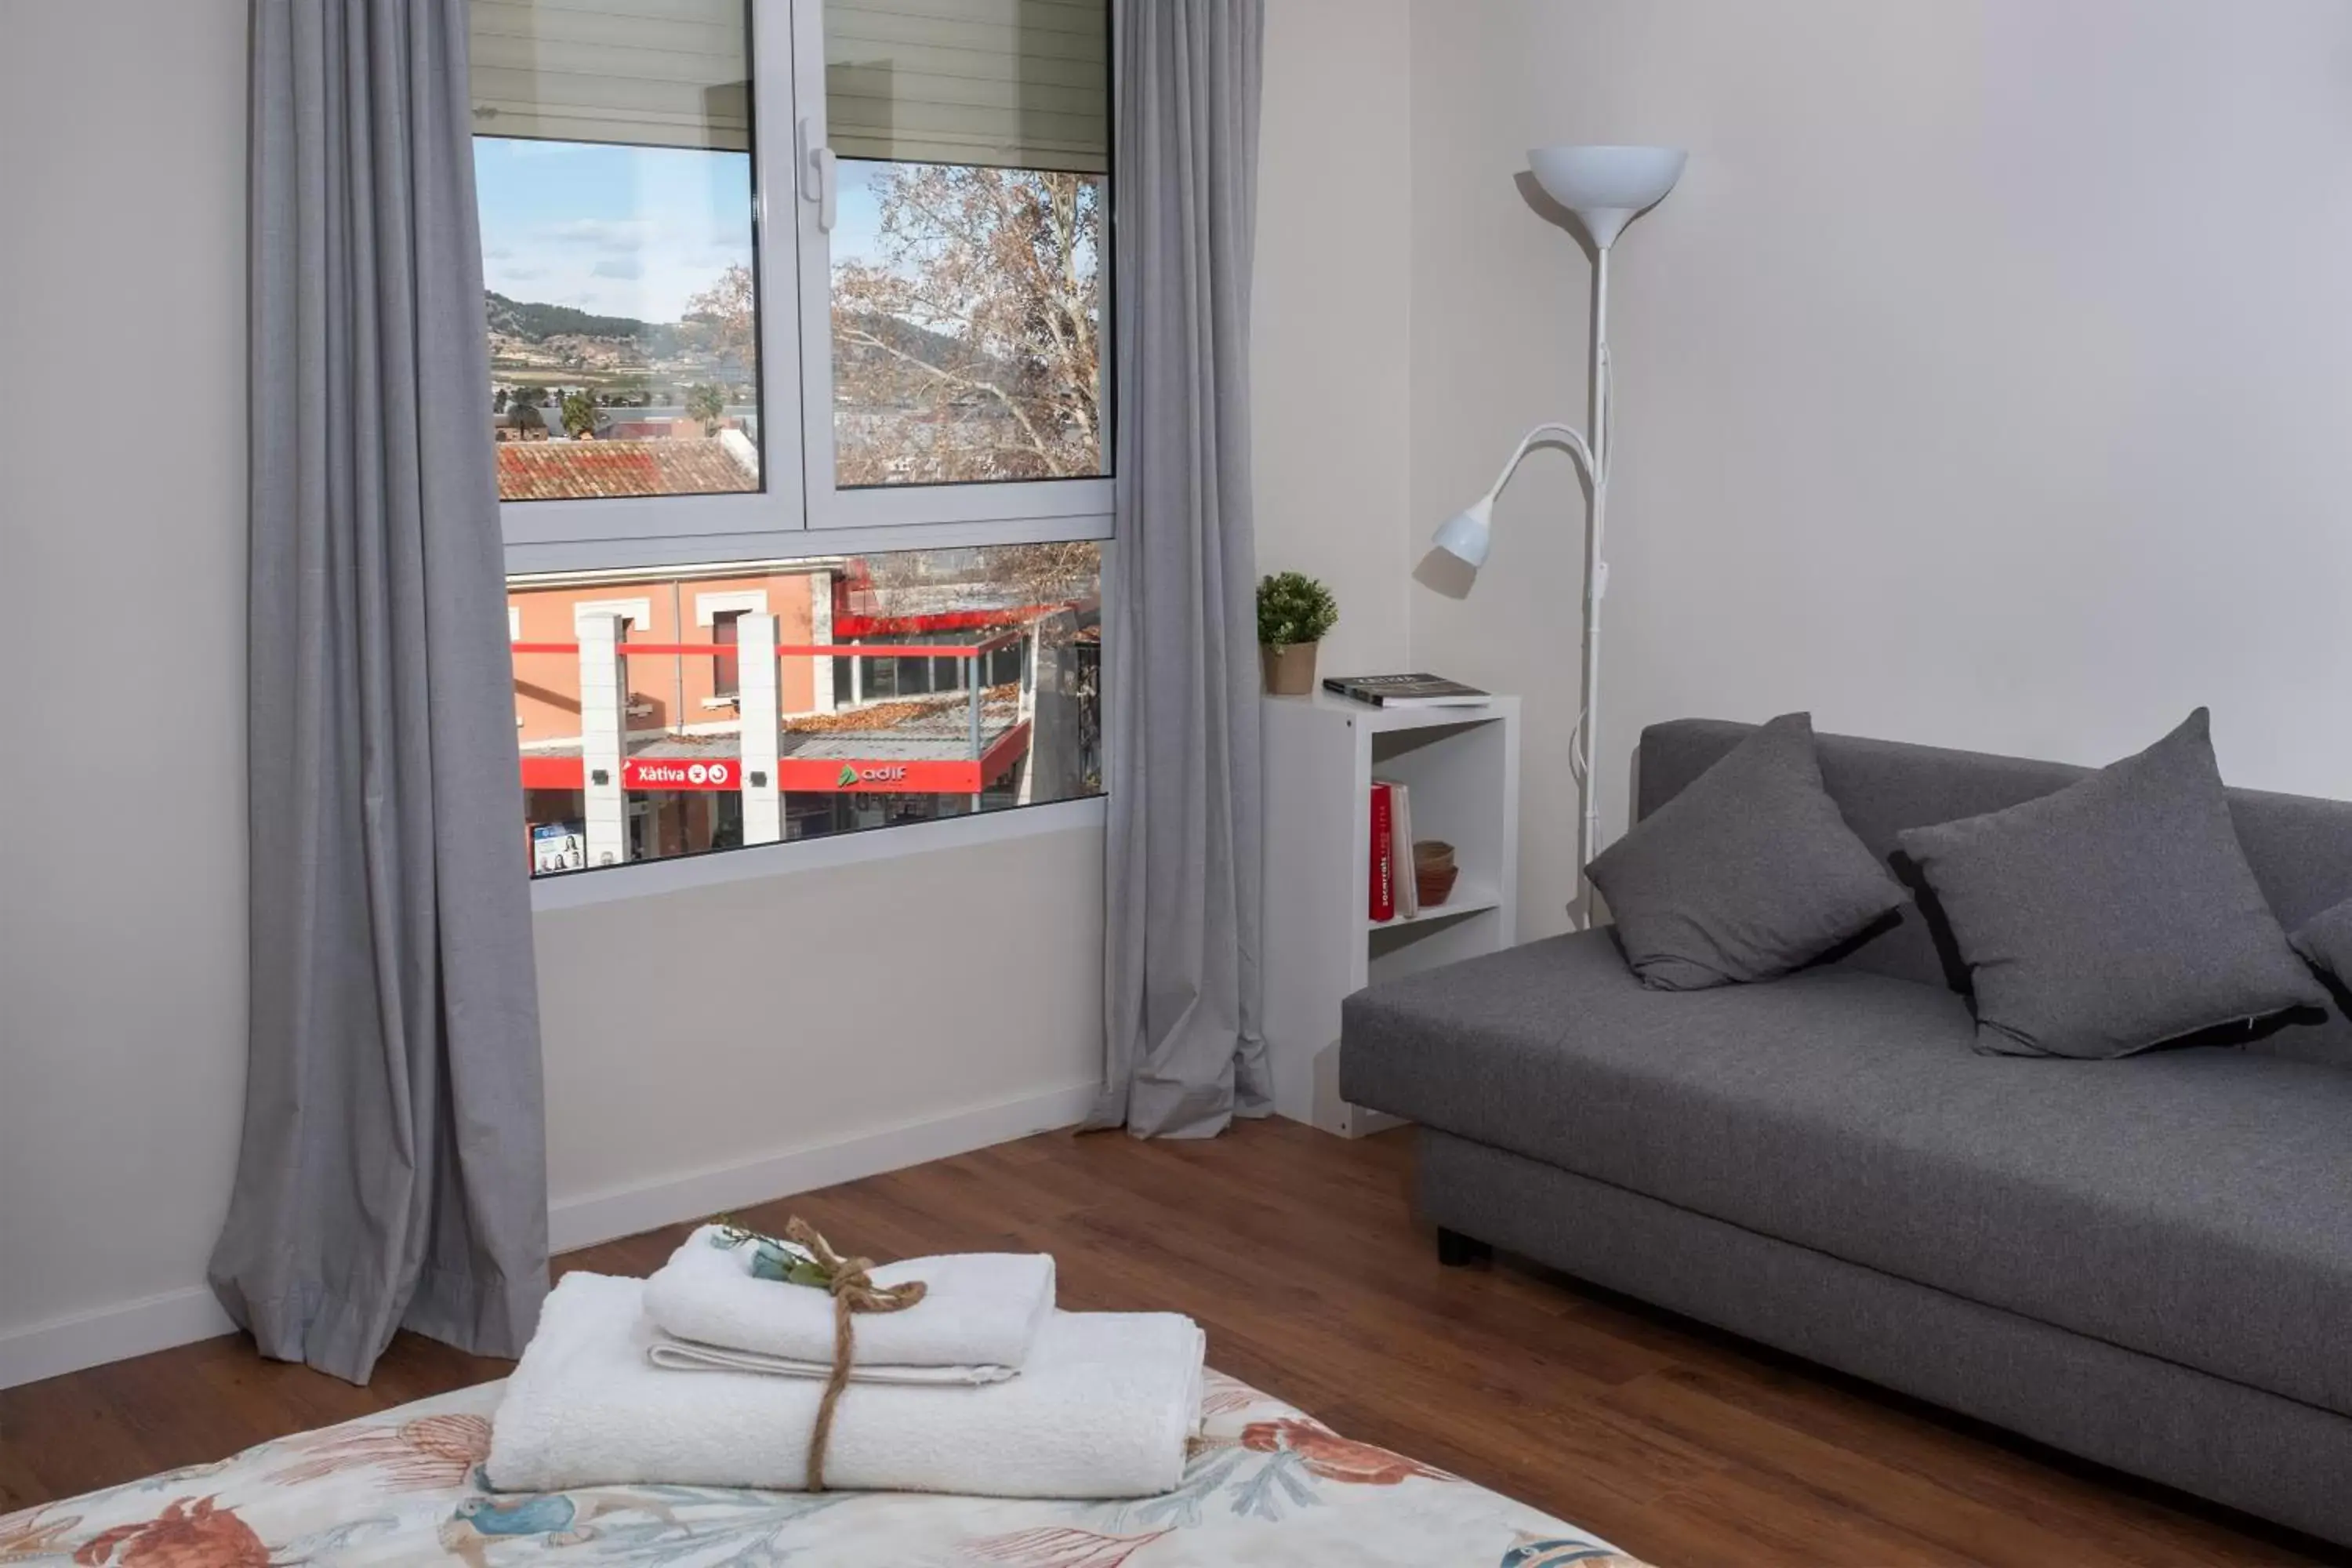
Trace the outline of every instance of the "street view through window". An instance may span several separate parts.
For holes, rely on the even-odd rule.
[[[1099,545],[1078,542],[742,563],[627,574],[608,571],[519,575],[508,582],[517,717],[532,874],[545,875],[1082,797],[1101,793]]]

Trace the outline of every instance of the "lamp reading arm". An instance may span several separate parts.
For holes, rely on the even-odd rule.
[[[1563,424],[1548,422],[1535,426],[1520,441],[1483,499],[1489,503],[1496,499],[1512,478],[1520,463],[1538,442],[1550,437],[1568,448],[1589,482],[1599,484],[1600,468],[1592,449],[1580,430]]]
[[[1547,422],[1533,428],[1522,438],[1486,494],[1458,521],[1475,520],[1477,541],[1475,561],[1484,562],[1486,531],[1493,503],[1534,446],[1547,437],[1567,447],[1593,489],[1593,509],[1587,532],[1582,700],[1570,739],[1570,766],[1582,798],[1577,856],[1580,871],[1598,851],[1599,810],[1591,782],[1599,654],[1600,603],[1607,589],[1607,566],[1601,556],[1605,499],[1605,468],[1581,431],[1564,424]],[[1604,356],[1595,374],[1595,413],[1606,452],[1607,411]]]

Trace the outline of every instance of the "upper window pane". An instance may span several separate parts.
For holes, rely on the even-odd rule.
[[[761,489],[749,12],[740,0],[472,0],[471,87],[500,496],[510,500],[730,492]]]
[[[1104,259],[1109,195],[1108,6],[1103,0],[824,0],[827,137],[840,162],[837,217],[830,237],[835,473],[839,487],[1033,480],[1108,473]]]

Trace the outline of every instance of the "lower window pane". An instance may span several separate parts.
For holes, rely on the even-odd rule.
[[[648,570],[515,576],[508,583],[528,856],[533,876],[548,875],[1075,798],[1101,793],[1099,545],[1078,542]]]

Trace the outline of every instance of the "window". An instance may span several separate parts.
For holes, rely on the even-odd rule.
[[[713,658],[714,698],[720,700],[737,699],[740,694],[740,672],[738,625],[745,611],[729,610],[716,613],[711,623],[711,641],[720,650]]]
[[[659,569],[618,584],[611,573],[525,574],[509,579],[517,712],[533,874],[541,876],[1072,799],[1101,794],[1099,548],[1084,542],[906,552]],[[770,611],[723,610],[698,626],[697,598],[759,593]],[[734,711],[717,718],[707,710],[730,665],[737,685]],[[932,685],[908,681],[908,671],[948,666],[957,673]],[[541,627],[577,627],[568,639],[534,641]],[[873,681],[819,670],[824,665],[882,675]]]
[[[903,0],[832,0],[824,9],[824,101],[838,183],[829,248],[830,420],[837,485],[864,486],[1070,478],[1105,473],[1102,263],[1108,156],[1107,26],[1102,5],[1069,0],[966,9],[1016,24],[983,26],[948,9],[911,17]]]
[[[1098,795],[1099,581],[1111,521],[1109,0],[471,0],[472,92],[491,384],[531,867],[541,876]]]
[[[677,0],[583,8],[528,0],[475,0],[470,15],[475,147],[500,497],[513,502],[759,490],[761,476],[749,27],[743,0]]]
[[[911,6],[899,0],[804,0],[796,12],[799,105],[818,199],[802,222],[803,458],[815,525],[851,526],[934,517],[1067,516],[1108,510],[1108,254],[1110,164],[1108,5],[1101,0],[953,0]]]

